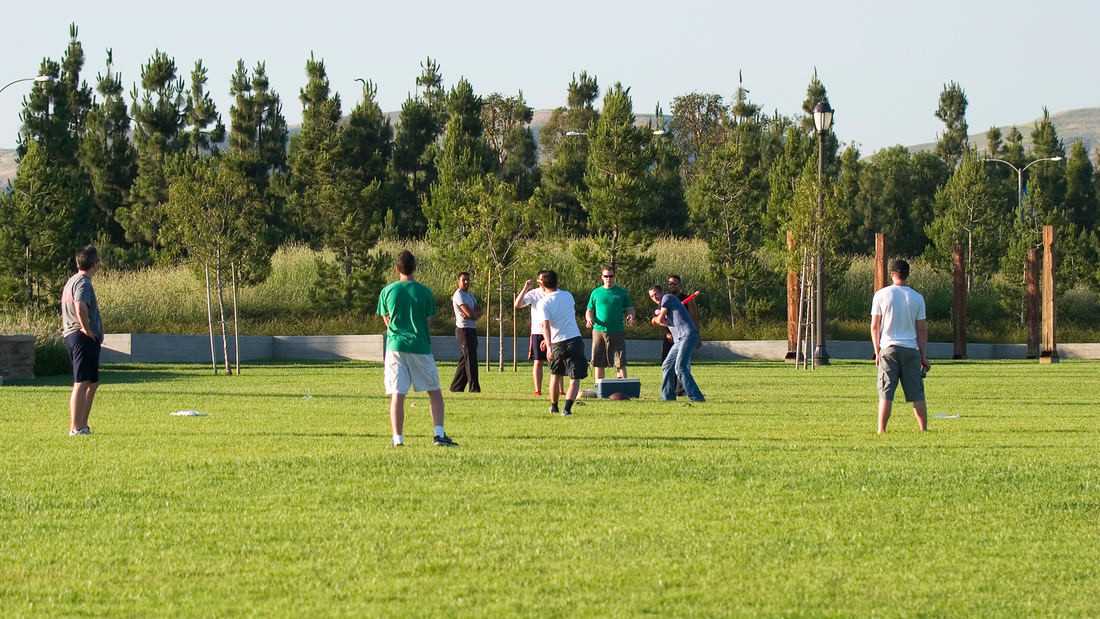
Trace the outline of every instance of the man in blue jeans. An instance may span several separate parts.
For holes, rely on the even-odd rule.
[[[691,373],[691,361],[700,338],[698,329],[687,309],[675,294],[666,294],[660,285],[655,285],[649,291],[649,296],[659,307],[651,323],[659,327],[667,327],[672,335],[673,344],[662,364],[662,382],[661,395],[663,400],[676,400],[677,379],[683,387],[688,398],[694,402],[706,401]]]

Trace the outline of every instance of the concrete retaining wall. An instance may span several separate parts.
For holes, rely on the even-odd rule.
[[[381,335],[340,335],[334,336],[241,336],[241,361],[271,360],[286,361],[321,361],[354,360],[381,362],[383,358],[383,339]],[[149,362],[210,363],[208,336],[148,334],[107,334],[101,359],[105,363]],[[782,361],[787,353],[785,340],[764,341],[705,341],[695,358],[701,361],[726,361],[749,360]],[[1027,346],[1021,344],[968,344],[968,358],[976,360],[1005,359],[1025,359]],[[872,351],[870,341],[843,341],[829,340],[827,345],[830,356],[836,359],[871,359]],[[653,362],[659,360],[661,345],[660,340],[627,340],[627,358],[638,361]],[[1068,344],[1058,345],[1060,357],[1067,359],[1100,359],[1100,344]],[[454,336],[432,336],[433,355],[440,361],[455,361],[458,357],[458,348]],[[936,359],[950,359],[954,350],[951,343],[935,342],[929,345],[929,357]],[[527,360],[527,338],[518,338],[515,355],[522,361]],[[504,363],[512,362],[512,337],[504,339]],[[494,337],[488,340],[495,361],[498,348],[498,339]],[[479,359],[484,361],[486,337],[479,339]],[[220,337],[215,340],[217,357],[221,359],[222,350]],[[231,337],[229,343],[230,359],[234,354]],[[590,355],[591,342],[585,339],[586,349]],[[33,352],[33,337],[30,345]]]

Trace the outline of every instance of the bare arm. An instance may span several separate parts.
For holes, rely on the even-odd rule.
[[[927,356],[928,338],[928,329],[926,320],[917,320],[916,323],[918,342],[921,358],[921,365],[927,370],[930,366]]]
[[[551,345],[551,334],[550,323],[548,320],[544,320],[542,326],[543,340],[540,345],[546,353],[548,362],[553,359],[553,349]]]
[[[626,308],[626,321],[628,325],[633,325],[636,317],[635,308],[633,306]]]
[[[879,354],[882,329],[882,315],[874,315],[872,317],[870,330],[873,347],[874,358],[877,362]]]
[[[459,309],[465,318],[470,319],[476,320],[480,317],[482,313],[480,309],[471,309],[468,305],[464,304],[460,304]]]
[[[594,311],[590,308],[588,308],[585,313],[586,325],[587,328],[592,328],[594,323]]]
[[[531,279],[526,280],[523,288],[514,299],[513,305],[514,309],[521,309],[528,306],[528,304],[524,302],[524,298],[531,289],[532,281]]]
[[[89,326],[88,307],[84,302],[78,301],[73,303],[77,320],[80,326],[80,332],[89,337],[94,339],[98,336],[92,333]]]
[[[661,327],[667,327],[669,323],[668,322],[668,308],[661,308],[659,312],[651,321],[653,325]]]

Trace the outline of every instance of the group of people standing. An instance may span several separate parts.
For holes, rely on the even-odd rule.
[[[444,430],[444,405],[437,367],[432,353],[429,320],[437,312],[433,292],[415,279],[416,257],[407,250],[400,253],[394,265],[398,279],[381,290],[377,310],[385,325],[384,386],[389,402],[393,446],[404,446],[404,404],[410,388],[428,394],[436,447],[457,447]],[[928,429],[923,379],[930,367],[927,355],[928,337],[924,298],[908,286],[909,264],[897,259],[889,266],[893,284],[876,292],[872,305],[871,335],[878,369],[878,432],[884,434],[892,409],[892,402],[899,382],[913,406],[920,431]],[[538,273],[536,288],[529,279],[513,302],[516,308],[531,307],[531,329],[528,354],[533,363],[534,393],[541,396],[544,363],[550,365],[550,413],[571,416],[582,381],[588,374],[588,362],[572,294],[559,288],[558,274],[549,269]],[[75,254],[77,271],[64,285],[61,296],[62,335],[72,359],[73,385],[69,404],[71,437],[92,434],[87,421],[99,383],[99,359],[104,333],[92,279],[101,264],[95,247],[87,246]],[[670,274],[665,286],[653,285],[647,292],[656,309],[650,323],[667,331],[663,348],[661,398],[674,401],[680,392],[696,403],[705,400],[691,372],[692,358],[700,342],[698,319],[692,304],[685,305],[680,277]],[[636,321],[636,310],[628,292],[615,283],[615,270],[609,267],[601,270],[602,285],[590,292],[584,320],[593,335],[592,364],[601,380],[607,368],[614,367],[619,378],[627,377],[625,326]],[[460,358],[450,390],[479,392],[476,323],[482,312],[470,290],[470,273],[462,272],[452,299]]]

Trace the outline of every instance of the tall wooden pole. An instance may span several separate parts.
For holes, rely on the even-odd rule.
[[[1056,345],[1055,294],[1055,265],[1054,244],[1055,240],[1054,229],[1053,225],[1044,225],[1043,230],[1043,246],[1044,250],[1042,268],[1042,325],[1040,363],[1055,363],[1059,361]]]
[[[785,356],[786,361],[796,361],[798,356],[799,316],[800,291],[799,286],[799,273],[789,266],[786,279],[787,311],[787,352]],[[792,231],[787,231],[786,237],[789,254],[792,258],[795,254],[795,239]]]
[[[517,311],[513,302],[512,311],[512,363],[514,372],[518,372],[517,347],[517,327],[516,325]],[[517,281],[517,274],[515,268],[512,269],[512,288],[510,296],[514,297],[516,295]]]
[[[1027,250],[1025,269],[1025,284],[1026,288],[1025,301],[1025,319],[1027,331],[1027,358],[1034,359],[1039,358],[1040,346],[1040,311],[1039,256],[1037,248],[1032,247]]]
[[[953,359],[965,359],[967,355],[967,306],[968,296],[966,272],[966,265],[961,244],[956,243],[952,250],[953,276],[952,314],[954,338]]]
[[[491,360],[490,355],[491,349],[490,342],[492,333],[491,324],[491,318],[492,272],[491,267],[487,271],[486,294],[485,312],[484,313],[486,324],[485,357],[485,362],[486,372],[491,371]]]
[[[887,258],[887,250],[885,236],[883,233],[875,233],[875,248],[873,293],[889,285]]]

